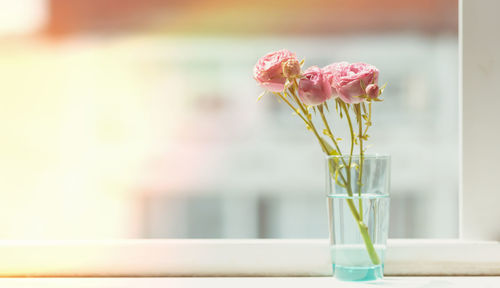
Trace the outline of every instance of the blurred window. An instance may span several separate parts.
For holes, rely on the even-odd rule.
[[[381,69],[380,82],[387,83],[383,102],[374,106],[374,125],[371,129],[370,151],[392,154],[391,238],[452,238],[458,235],[458,50],[456,26],[456,1],[433,1],[396,5],[399,1],[383,0],[356,22],[352,16],[358,7],[352,4],[328,10],[337,16],[330,19],[319,5],[304,11],[303,31],[286,14],[276,19],[254,17],[259,4],[231,4],[214,1],[186,1],[195,6],[166,1],[124,1],[122,6],[115,1],[73,1],[52,0],[45,4],[50,8],[46,34],[0,39],[0,77],[2,144],[0,169],[4,178],[0,187],[0,212],[0,238],[327,238],[326,204],[324,193],[324,165],[320,148],[296,116],[270,96],[255,102],[261,91],[252,78],[252,68],[259,57],[270,51],[285,48],[306,59],[306,65],[323,66],[335,61],[368,62]],[[335,126],[338,135],[346,135],[345,126]],[[283,12],[300,13],[300,8]],[[222,11],[216,15],[210,12],[217,8]]]

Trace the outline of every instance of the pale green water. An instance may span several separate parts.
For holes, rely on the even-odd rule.
[[[384,278],[383,277],[383,265],[378,265],[371,267],[346,267],[332,264],[334,272],[334,276],[338,279],[344,281],[372,281]]]
[[[333,274],[337,279],[347,281],[370,281],[383,278],[383,262],[379,265],[373,265],[371,261],[364,245],[335,245],[331,247],[331,251]],[[376,246],[375,249],[380,258],[384,260],[385,248],[382,246]]]

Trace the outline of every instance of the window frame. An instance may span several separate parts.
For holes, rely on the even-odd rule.
[[[495,109],[500,104],[496,84],[500,76],[500,58],[497,51],[500,46],[500,40],[497,29],[500,23],[493,11],[498,11],[500,4],[495,1],[482,0],[476,1],[469,1],[459,0],[459,95],[459,138],[460,163],[459,220],[459,239],[500,240],[500,228],[497,221],[500,217],[500,212],[495,201],[488,201],[494,194],[498,195],[496,179],[500,174],[500,170],[495,164],[500,161],[500,152],[496,149],[496,145],[500,140],[500,135],[491,115],[497,115]]]
[[[460,168],[459,209],[459,239],[438,239],[434,240],[414,239],[389,239],[386,254],[385,273],[391,275],[500,275],[500,250],[498,221],[500,214],[495,201],[485,201],[495,194],[495,178],[498,174],[497,161],[480,161],[484,159],[500,160],[500,152],[494,149],[484,149],[484,145],[490,148],[500,139],[500,133],[493,133],[495,121],[485,121],[498,105],[500,101],[491,91],[498,91],[492,78],[500,78],[500,56],[494,53],[494,47],[500,47],[500,38],[483,36],[496,34],[494,30],[500,25],[500,20],[494,14],[500,7],[500,3],[485,0],[473,1],[459,0],[459,126]],[[0,276],[202,276],[331,276],[331,267],[327,240],[299,240],[231,239],[227,240],[199,239],[141,240],[49,241],[0,241]],[[487,143],[476,141],[477,138],[494,140]],[[477,96],[488,97],[486,106],[484,99],[477,101]],[[489,74],[484,76],[485,68]]]

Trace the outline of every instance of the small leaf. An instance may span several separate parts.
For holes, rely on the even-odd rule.
[[[357,170],[359,170],[359,165],[357,163],[353,162],[351,165],[351,170],[353,168]]]
[[[323,134],[327,136],[331,137],[331,135],[328,131],[327,129],[323,129]]]
[[[307,124],[306,125],[306,129],[311,131],[312,130],[310,126]]]
[[[336,169],[335,170],[335,181],[337,184],[338,185],[342,187],[344,187],[338,180],[338,178],[340,171],[344,166],[345,165],[337,165]]]
[[[339,155],[339,153],[334,149],[333,148],[326,140],[321,137],[320,138],[322,142],[326,148],[327,151],[324,151],[328,154],[326,155]],[[337,163],[338,161],[338,159],[334,159],[336,160]]]
[[[347,187],[341,183],[338,179],[338,173],[336,173],[335,178],[335,183],[339,186],[343,188]]]
[[[365,104],[363,101],[361,106],[362,106],[363,113],[366,114],[367,113]],[[369,99],[369,97],[365,98],[368,99]]]
[[[265,95],[267,91],[265,91],[261,93],[257,98],[257,102],[261,100],[261,98]]]
[[[382,93],[385,88],[387,84],[387,83],[388,82],[384,83],[382,87],[380,87],[379,91],[379,95],[382,94]]]
[[[336,141],[342,141],[344,139],[340,138],[336,138]]]

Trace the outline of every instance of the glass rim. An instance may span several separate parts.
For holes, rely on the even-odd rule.
[[[368,154],[363,154],[363,158],[366,159],[379,159],[388,160],[391,158],[390,154],[378,153],[370,153]],[[325,155],[325,158],[328,159],[332,159],[349,158],[350,156],[349,154],[346,154],[342,155]],[[361,158],[361,155],[359,154],[353,154],[352,157],[356,159],[359,158]]]

